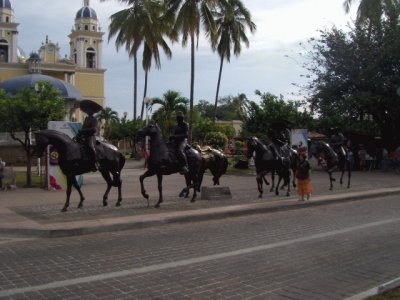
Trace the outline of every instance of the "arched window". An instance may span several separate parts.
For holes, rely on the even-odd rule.
[[[9,48],[8,42],[6,40],[2,39],[0,41],[0,62],[9,62],[8,52]]]
[[[96,68],[96,52],[94,48],[91,47],[87,49],[86,54],[86,67],[89,68]]]
[[[77,51],[78,50],[74,49],[73,54],[73,60],[76,65],[77,63]]]

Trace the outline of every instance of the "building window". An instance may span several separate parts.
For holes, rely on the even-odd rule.
[[[3,39],[1,39],[0,42],[0,62],[9,62],[8,53],[9,46],[7,41]]]
[[[86,26],[85,24],[85,30],[87,31],[89,29],[87,24]]]
[[[87,49],[86,54],[86,67],[89,68],[96,68],[96,56],[95,49],[91,47]]]
[[[10,21],[9,17],[7,15],[6,19],[6,23],[9,23]]]

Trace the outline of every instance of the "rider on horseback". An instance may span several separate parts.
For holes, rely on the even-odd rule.
[[[338,127],[333,127],[335,128],[331,128],[332,134],[330,138],[330,144],[335,152],[336,153],[340,156],[346,156],[346,152],[344,148],[345,140],[345,138],[343,134],[341,129]]]
[[[174,131],[174,136],[171,137],[171,139],[174,143],[174,147],[177,158],[182,167],[181,168],[180,173],[185,174],[189,172],[187,160],[184,150],[187,144],[188,132],[189,131],[188,126],[186,122],[184,122],[184,115],[183,113],[179,111],[176,115],[177,124]]]
[[[272,124],[270,133],[270,137],[272,141],[272,145],[270,145],[270,148],[273,154],[275,160],[283,159],[281,151],[282,148],[286,147],[290,148],[290,139],[291,133],[290,129],[286,123],[287,122],[274,122],[276,123]]]
[[[98,123],[97,119],[93,116],[93,112],[92,111],[88,111],[88,115],[85,119],[81,131],[80,129],[80,134],[84,136],[84,143],[86,147],[88,155],[89,162],[92,164],[92,171],[94,172],[101,168],[97,158],[96,153],[95,145],[96,141],[96,137],[98,134]]]

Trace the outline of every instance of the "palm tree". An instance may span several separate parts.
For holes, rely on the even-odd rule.
[[[103,120],[104,122],[104,136],[107,140],[110,136],[110,126],[111,124],[119,121],[118,113],[110,108],[111,107],[106,107],[102,110],[101,110],[97,116],[98,120],[102,122]]]
[[[191,50],[191,73],[190,90],[189,107],[190,111],[189,122],[189,142],[191,142],[193,121],[194,82],[195,68],[195,46],[197,48],[200,31],[200,23],[202,23],[206,36],[213,40],[215,33],[215,23],[212,14],[212,10],[224,0],[165,0],[168,6],[168,10],[166,16],[174,19],[174,27],[173,32],[182,34],[182,44],[185,48],[190,38]]]
[[[143,52],[143,56],[142,65],[145,72],[145,78],[143,98],[141,109],[141,119],[143,119],[144,107],[144,100],[147,95],[148,73],[151,67],[152,58],[154,59],[157,69],[161,69],[161,64],[159,47],[160,45],[169,60],[172,56],[172,52],[170,48],[164,39],[164,35],[168,36],[172,41],[176,41],[175,35],[170,34],[172,25],[169,21],[164,18],[165,8],[164,2],[156,1],[148,1],[149,6],[148,11],[152,14],[152,18],[151,22],[146,22],[143,26],[152,26],[147,30],[144,31],[148,33],[144,38]]]
[[[180,110],[181,111],[186,112],[187,110],[188,99],[181,96],[179,92],[170,90],[163,94],[163,98],[153,98],[151,106],[156,105],[162,106],[154,113],[153,118],[160,118],[160,123],[162,123],[163,133],[164,137],[168,137],[172,134],[173,122],[172,117],[175,112]]]
[[[140,46],[145,43],[143,56],[144,62],[143,61],[144,68],[148,71],[151,65],[151,58],[153,57],[158,67],[160,66],[160,58],[158,46],[159,44],[170,58],[171,52],[168,46],[162,38],[166,30],[164,25],[168,23],[163,23],[158,20],[164,11],[164,4],[159,0],[120,0],[120,2],[124,2],[131,6],[126,9],[124,9],[110,16],[111,22],[109,28],[108,40],[115,36],[116,38],[115,43],[117,50],[124,45],[129,54],[129,57],[133,58],[133,70],[134,74],[133,95],[133,120],[136,120],[137,102],[137,56]]]
[[[244,6],[241,0],[227,0],[221,7],[221,9],[213,12],[217,29],[217,35],[218,39],[213,41],[212,45],[214,50],[216,49],[220,57],[220,64],[214,109],[214,123],[216,119],[216,112],[223,65],[225,59],[230,63],[231,49],[233,46],[233,53],[237,56],[239,56],[241,49],[241,41],[249,48],[249,41],[246,35],[245,29],[247,26],[252,34],[256,29],[256,25],[252,22],[250,13]]]
[[[391,14],[395,10],[399,8],[398,0],[359,0],[359,4],[357,12],[357,18],[356,22],[361,25],[367,24],[369,28],[370,32],[375,25],[380,29],[381,20],[382,16],[387,16]],[[349,13],[352,4],[356,1],[352,0],[345,0],[343,4],[346,13]]]

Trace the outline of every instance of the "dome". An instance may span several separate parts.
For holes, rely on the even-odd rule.
[[[31,75],[26,75],[15,77],[11,79],[5,80],[0,83],[0,89],[4,89],[6,93],[13,94],[11,95],[16,95],[19,89],[29,87],[33,85],[39,81],[47,81],[51,83],[53,87],[59,89],[61,92],[61,96],[65,99],[75,100],[79,101],[82,100],[82,96],[79,90],[72,85],[66,82],[59,79],[53,77],[40,74],[29,74]]]
[[[88,6],[84,6],[78,11],[76,15],[76,19],[87,18],[89,18],[97,20],[97,15],[94,9],[93,9]]]
[[[10,0],[0,0],[0,8],[2,8],[13,9],[11,8],[11,4]]]

